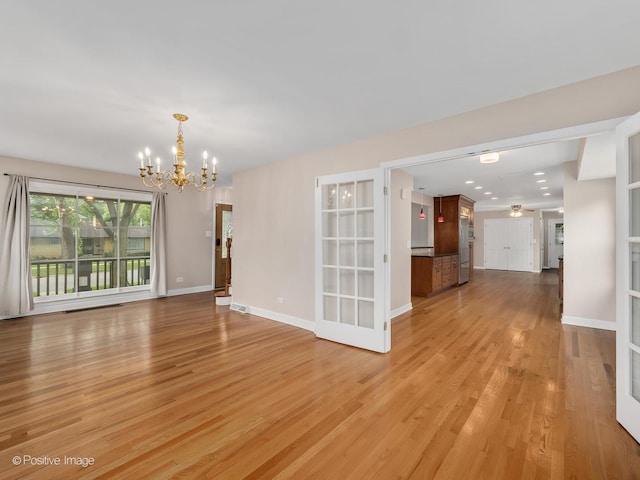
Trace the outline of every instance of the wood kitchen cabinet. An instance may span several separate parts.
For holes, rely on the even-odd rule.
[[[473,238],[474,220],[474,205],[475,201],[463,195],[449,195],[451,196],[434,197],[434,252],[436,255],[441,254],[449,254],[458,253],[461,247],[460,243],[459,218],[463,212],[468,218],[469,238]],[[442,214],[444,218],[444,222],[438,222],[437,220],[440,210],[440,199],[442,202]]]
[[[428,296],[439,291],[452,286],[457,286],[458,282],[458,255],[427,256],[412,256],[411,265],[411,282],[412,288],[410,293],[414,296]]]

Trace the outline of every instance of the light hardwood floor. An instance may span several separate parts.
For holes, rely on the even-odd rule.
[[[455,479],[640,478],[640,446],[615,421],[615,333],[560,325],[556,275],[478,271],[473,283],[426,299],[414,298],[414,310],[393,320],[391,353],[382,355],[319,340],[310,332],[215,306],[210,293],[181,296],[83,312],[37,316],[0,322],[0,478],[184,478]],[[40,462],[71,457],[93,458],[93,466],[12,464],[14,455],[23,463],[27,455]]]

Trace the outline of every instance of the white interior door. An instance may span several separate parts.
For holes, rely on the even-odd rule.
[[[616,268],[617,301],[616,366],[617,370],[616,393],[616,411],[618,422],[640,443],[640,112],[619,125],[616,130],[617,146],[616,207]]]
[[[507,220],[508,230],[508,270],[513,271],[532,271],[533,238],[533,218],[518,218]]]
[[[548,219],[547,266],[550,268],[559,268],[559,262],[558,257],[563,255],[564,233],[564,219]]]
[[[390,349],[390,335],[386,327],[385,314],[384,269],[384,198],[383,169],[365,171],[319,177],[317,181],[316,200],[316,335],[321,338],[384,353]]]
[[[506,219],[493,219],[484,221],[484,267],[487,269],[508,270],[508,254],[507,250],[508,242],[508,233]]]
[[[533,250],[533,223],[532,218],[526,218],[510,219],[488,219],[484,221],[485,251],[485,269],[491,269],[517,271],[528,271],[532,270]]]

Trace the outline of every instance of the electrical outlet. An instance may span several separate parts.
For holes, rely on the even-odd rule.
[[[212,231],[206,231],[205,234],[205,236],[209,238],[210,237],[212,237]]]
[[[180,283],[184,282],[184,278],[182,277],[177,277],[176,279],[176,283]]]
[[[277,303],[281,304],[285,302],[284,301],[283,297],[277,297]]]

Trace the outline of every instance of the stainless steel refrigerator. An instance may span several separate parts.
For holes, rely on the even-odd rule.
[[[462,284],[469,281],[470,269],[472,267],[470,264],[470,253],[469,248],[470,236],[469,227],[470,229],[469,220],[469,216],[464,212],[460,212],[459,219],[459,255],[458,266],[459,270],[458,275],[458,284]]]

